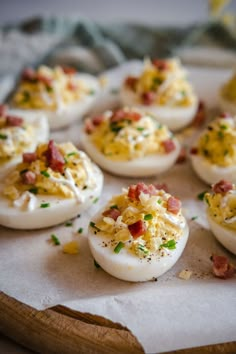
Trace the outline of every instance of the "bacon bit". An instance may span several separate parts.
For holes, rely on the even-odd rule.
[[[37,158],[37,154],[34,152],[27,152],[29,153],[25,152],[27,153],[23,153],[23,162],[26,163],[30,163],[36,160]]]
[[[178,214],[179,211],[181,207],[181,202],[180,200],[176,198],[171,196],[167,201],[167,210],[170,212],[174,214]]]
[[[74,74],[76,73],[76,69],[74,67],[68,66],[63,66],[61,67],[64,73],[69,75]]]
[[[220,114],[219,117],[222,118],[231,118],[232,116],[232,115],[226,112],[224,112]]]
[[[46,86],[51,88],[52,86],[52,79],[46,76],[39,74],[37,75],[37,79],[40,83],[41,82],[46,85]]]
[[[6,107],[8,106],[4,104],[0,104],[0,117],[5,117],[7,112],[8,107]]]
[[[130,88],[130,89],[134,91],[135,90],[138,79],[137,78],[132,76],[128,76],[125,81],[125,85]]]
[[[89,134],[93,133],[93,132],[95,128],[93,124],[91,118],[90,120],[89,118],[85,120],[85,124],[84,128],[86,133]]]
[[[139,197],[141,193],[147,194],[154,195],[156,194],[157,190],[156,186],[151,184],[147,186],[147,185],[142,182],[140,182],[136,185],[131,185],[128,190],[128,197],[132,200],[139,200]]]
[[[22,73],[22,80],[29,81],[35,81],[33,80],[37,79],[35,70],[31,68],[25,68]]]
[[[200,101],[198,107],[198,109],[194,118],[192,124],[194,127],[199,127],[205,122],[206,118],[206,112],[205,105],[203,101]]]
[[[169,189],[167,185],[168,184],[162,183],[163,184],[159,183],[161,184],[154,184],[155,188],[158,190],[163,190],[168,193]]]
[[[103,115],[99,115],[92,118],[92,123],[94,126],[98,126],[103,122],[104,118],[104,117]]]
[[[36,174],[34,172],[30,171],[27,171],[21,175],[22,180],[23,184],[35,184],[36,180]]]
[[[176,146],[173,140],[172,139],[168,139],[164,141],[163,140],[162,144],[166,153],[169,153],[175,150],[176,148]]]
[[[190,154],[195,155],[199,154],[198,153],[198,148],[194,147],[192,147],[190,151]]]
[[[70,81],[69,83],[68,81],[67,88],[72,91],[76,91],[78,87],[74,82]]]
[[[11,116],[10,115],[6,116],[6,122],[7,126],[21,126],[23,123],[23,119],[19,117],[15,116]]]
[[[184,163],[186,160],[186,156],[187,158],[186,153],[186,148],[184,147],[182,147],[176,162],[178,164]]]
[[[113,208],[115,209],[109,209],[104,211],[102,215],[106,217],[112,218],[112,219],[116,221],[117,219],[121,214],[121,212],[117,209]]]
[[[130,232],[133,237],[133,238],[137,238],[144,234],[146,232],[147,228],[145,222],[142,220],[138,220],[138,221],[128,226],[128,228]]]
[[[166,61],[161,59],[154,59],[153,58],[152,63],[157,69],[161,71],[164,70],[168,68],[168,65]]]
[[[219,182],[213,185],[212,184],[212,188],[213,192],[222,194],[226,193],[231,190],[233,189],[233,185],[232,183],[225,180],[220,180]]]
[[[144,92],[141,96],[142,103],[145,105],[150,105],[154,102],[156,95],[154,92],[150,91],[148,92]]]
[[[49,166],[53,170],[61,173],[63,172],[63,168],[65,163],[64,159],[62,155],[58,149],[55,145],[53,140],[50,140],[49,142],[47,151],[45,153]]]
[[[211,259],[213,263],[213,274],[217,277],[221,278],[222,279],[227,279],[233,277],[236,272],[236,268],[231,264],[229,262],[226,256],[212,255],[211,258]]]
[[[110,120],[111,123],[115,123],[124,120],[124,119],[134,121],[139,121],[141,118],[141,114],[137,112],[128,111],[122,110],[124,109],[120,109],[116,111],[115,111],[111,117]]]

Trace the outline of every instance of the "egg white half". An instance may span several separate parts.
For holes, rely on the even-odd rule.
[[[207,159],[202,156],[196,155],[191,155],[191,159],[192,165],[197,175],[204,181],[208,184],[210,185],[218,182],[218,181],[223,179],[231,181],[232,183],[236,183],[236,166],[223,167],[213,164],[210,163]]]
[[[207,216],[210,227],[217,240],[227,249],[236,255],[236,230],[231,229],[217,223],[212,217],[209,212],[207,212]]]
[[[151,280],[160,276],[169,270],[177,261],[180,257],[188,240],[189,230],[187,223],[186,222],[182,237],[177,241],[175,250],[168,251],[168,255],[163,257],[159,256],[152,256],[151,262],[144,258],[141,259],[137,256],[129,252],[125,246],[117,255],[114,251],[114,246],[110,246],[108,242],[108,237],[100,232],[94,235],[94,228],[89,227],[88,238],[90,249],[93,256],[97,263],[109,274],[119,279],[132,282],[139,282]],[[97,214],[92,220],[96,223]],[[105,241],[106,247],[101,243]]]
[[[30,111],[30,112],[23,110],[12,109],[7,112],[8,116],[9,115],[20,117],[24,119],[24,122],[33,126],[35,130],[35,134],[32,137],[31,144],[27,147],[25,152],[33,152],[39,143],[43,143],[47,141],[49,137],[49,127],[47,117],[42,113]],[[22,153],[18,154],[20,155],[15,155],[14,158],[9,159],[8,161],[0,165],[0,178],[2,179],[5,175],[9,173],[12,168],[18,163],[22,161]]]
[[[156,118],[156,120],[162,124],[165,124],[170,130],[175,131],[179,130],[183,128],[189,124],[193,119],[197,111],[198,107],[198,99],[195,100],[192,105],[185,107],[177,107],[163,106],[155,104],[147,105],[142,105],[138,99],[136,94],[124,86],[122,86],[120,96],[121,94],[121,101],[124,106],[132,106],[146,113],[148,112]]]
[[[180,145],[177,139],[173,138],[176,148],[172,152],[164,154],[153,154],[148,156],[137,158],[133,160],[127,161],[114,161],[108,158],[99,151],[96,147],[89,139],[89,137],[86,133],[82,132],[81,135],[81,142],[85,150],[90,157],[102,168],[113,174],[121,176],[134,177],[147,177],[159,174],[171,168],[174,164],[177,159],[180,152]]]
[[[96,184],[93,188],[89,187],[86,189],[81,191],[81,195],[84,199],[84,202],[79,202],[74,198],[69,198],[67,199],[62,197],[46,195],[34,195],[37,199],[37,205],[35,209],[30,211],[28,210],[22,210],[11,205],[11,201],[1,195],[4,186],[3,182],[0,186],[0,225],[15,229],[39,229],[57,225],[77,216],[80,213],[91,206],[96,198],[100,196],[103,185],[103,174],[97,166],[93,165]],[[49,208],[40,208],[41,203],[50,203]]]
[[[39,112],[45,115],[48,119],[50,129],[54,130],[59,129],[68,125],[77,120],[80,120],[90,110],[97,99],[100,91],[100,86],[97,78],[91,75],[87,74],[76,74],[75,76],[86,84],[87,87],[93,91],[93,94],[89,94],[85,95],[79,100],[75,102],[68,105],[63,105],[60,110],[54,111],[43,109],[26,109],[23,111]]]

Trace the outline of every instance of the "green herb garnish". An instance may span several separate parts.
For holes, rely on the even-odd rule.
[[[118,209],[118,207],[115,203],[115,205],[110,206],[110,209]]]
[[[91,221],[89,225],[93,228],[97,230],[97,231],[101,231],[100,230],[96,225],[95,223]]]
[[[42,203],[40,206],[40,208],[46,208],[50,207],[50,203]]]
[[[53,92],[53,87],[48,85],[46,87],[47,92],[49,92],[49,93]]]
[[[48,178],[50,177],[50,174],[45,170],[44,170],[40,172],[42,175]]]
[[[65,223],[65,226],[68,227],[72,226],[72,222],[70,221],[69,221]]]
[[[224,133],[222,131],[218,131],[217,136],[218,134],[218,138],[223,139],[224,137]]]
[[[139,131],[142,131],[146,128],[142,127],[137,127],[136,129]]]
[[[55,245],[60,245],[60,242],[58,238],[55,234],[52,234],[51,237],[51,239]]]
[[[221,127],[220,128],[224,130],[227,130],[229,128],[225,125],[223,124],[219,126]]]
[[[156,202],[159,204],[163,203],[162,202],[162,200],[160,199]]]
[[[33,194],[38,194],[38,188],[37,187],[33,187],[29,189],[29,192]]]
[[[140,244],[138,245],[138,249],[144,253],[145,254],[149,254],[149,251],[148,250],[144,245]]]
[[[154,217],[153,216],[152,214],[147,214],[144,216],[144,220],[147,220],[145,221],[150,220]]]
[[[161,248],[168,248],[170,250],[176,249],[176,241],[172,239],[165,243],[160,245]]]
[[[100,268],[100,266],[96,261],[94,258],[94,265],[96,268]]]
[[[194,216],[190,219],[193,221],[197,219],[198,217],[199,216]]]
[[[119,89],[117,88],[112,88],[110,91],[111,94],[118,94],[119,93]]]
[[[202,201],[204,200],[205,195],[207,192],[208,191],[204,191],[200,193],[197,195],[197,198]]]
[[[77,232],[80,234],[83,232],[83,228],[81,228],[83,227],[79,228]]]
[[[121,250],[123,247],[124,249],[125,244],[124,243],[120,241],[116,246],[114,249],[114,253],[118,254]]]
[[[93,202],[94,204],[98,202],[99,198],[98,197],[94,199]]]
[[[66,155],[69,157],[77,154],[77,152],[71,152]]]
[[[25,169],[19,172],[20,174],[21,175],[29,171],[27,170],[29,169]]]
[[[97,92],[93,89],[92,89],[89,91],[89,95],[93,95]]]
[[[6,140],[8,138],[6,134],[0,134],[0,139],[2,140]]]
[[[22,104],[23,102],[23,104],[28,102],[30,99],[30,93],[27,91],[23,91],[23,97],[21,101]]]
[[[229,150],[225,150],[223,154],[224,154],[225,157],[229,152]]]

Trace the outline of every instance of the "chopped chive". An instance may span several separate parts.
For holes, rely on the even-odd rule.
[[[111,131],[117,133],[123,128],[119,126],[113,126],[112,128],[111,126]]]
[[[100,268],[100,266],[96,261],[94,258],[94,265],[96,268]]]
[[[67,154],[68,157],[78,154],[75,152],[71,152]]]
[[[181,91],[182,96],[186,96],[186,91],[184,90]]]
[[[6,134],[0,134],[0,139],[5,140],[8,138]]]
[[[68,163],[68,161],[64,156],[64,162],[67,163]]]
[[[38,188],[37,187],[33,187],[29,189],[29,192],[33,194],[38,194]]]
[[[227,130],[229,128],[225,125],[223,124],[219,126],[221,127],[220,128],[224,130]]]
[[[199,218],[197,217],[199,216],[194,216],[190,219],[193,221]]]
[[[223,154],[224,154],[225,157],[229,152],[229,150],[225,150]]]
[[[160,199],[156,202],[159,204],[163,203],[162,202],[162,200]]]
[[[70,221],[69,221],[65,223],[65,226],[68,227],[72,226],[72,222]]]
[[[144,245],[140,244],[138,245],[138,249],[144,253],[145,254],[149,254],[149,251],[148,250]]]
[[[27,170],[29,169],[25,169],[19,172],[20,174],[21,175],[29,171]]]
[[[93,89],[91,89],[89,92],[90,95],[93,95],[97,92]]]
[[[50,203],[42,203],[40,206],[40,208],[46,208],[50,207]]]
[[[95,229],[95,230],[100,231],[100,230],[96,225],[95,223],[91,221],[89,225]]]
[[[150,220],[154,217],[153,216],[152,214],[147,214],[144,216],[144,220],[147,220],[145,221]]]
[[[224,137],[224,133],[222,131],[218,131],[218,133],[217,134],[220,139],[223,139]]]
[[[117,88],[112,88],[110,91],[111,94],[118,94],[119,93],[119,89]]]
[[[197,198],[202,201],[204,200],[204,197],[207,192],[208,191],[204,191],[200,193],[197,195]]]
[[[83,228],[81,228],[83,227],[79,228],[77,232],[81,234],[83,232]]]
[[[142,127],[137,127],[136,129],[139,131],[142,131],[146,128]]]
[[[53,92],[53,87],[52,86],[48,86],[47,84],[46,88],[47,92],[50,92],[48,93]]]
[[[176,241],[172,239],[165,243],[160,245],[161,248],[167,248],[171,250],[176,249]]]
[[[50,174],[45,170],[44,170],[40,172],[42,175],[48,178],[50,177]]]
[[[120,241],[116,246],[114,249],[114,253],[118,254],[125,245],[124,243]]]
[[[99,198],[98,197],[94,199],[93,202],[94,204],[98,202]]]
[[[110,209],[118,209],[118,207],[115,203],[114,205],[110,206]]]
[[[51,239],[55,245],[60,245],[60,242],[58,238],[55,234],[52,234],[51,237]]]
[[[30,97],[30,95],[28,91],[23,91],[23,97],[21,101],[21,103],[25,103],[29,101]]]

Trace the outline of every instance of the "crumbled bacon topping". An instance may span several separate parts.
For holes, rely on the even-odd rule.
[[[106,217],[112,218],[112,219],[116,221],[117,219],[121,214],[121,213],[118,209],[114,208],[110,208],[110,209],[105,210],[102,215]]]
[[[205,103],[202,101],[200,101],[198,107],[197,111],[193,120],[192,124],[194,127],[198,127],[202,125],[205,122],[206,118],[206,112]]]
[[[181,206],[181,201],[178,199],[172,196],[167,200],[167,210],[172,213],[174,214],[178,214],[179,210],[180,212]]]
[[[217,193],[224,194],[233,189],[233,184],[231,182],[224,180],[220,180],[220,181],[212,186],[212,188],[213,192]]]
[[[55,144],[53,140],[50,140],[48,146],[48,148],[45,153],[46,158],[50,168],[55,171],[58,172],[62,173],[65,163],[64,158]]]
[[[147,185],[142,182],[140,182],[136,185],[131,185],[128,190],[128,196],[131,200],[136,201],[134,200],[139,200],[139,197],[141,193],[152,195],[155,195],[157,191],[157,188],[153,185],[151,184],[147,186]]]
[[[181,149],[178,157],[176,163],[180,164],[185,162],[187,158],[186,148],[184,147],[181,148]]]
[[[147,228],[145,222],[142,220],[138,220],[138,221],[128,226],[128,228],[130,232],[133,237],[133,238],[137,238],[141,236],[146,232]]]
[[[153,58],[152,63],[158,70],[163,71],[161,70],[166,70],[168,68],[168,64],[165,60],[161,59],[154,59]]]
[[[37,158],[37,156],[35,152],[25,152],[27,153],[23,153],[23,162],[26,163],[30,163],[36,160]]]
[[[128,76],[125,81],[125,85],[130,88],[130,89],[134,91],[135,90],[138,79],[137,78],[132,76]]]
[[[213,274],[217,277],[221,278],[222,279],[227,279],[233,277],[236,272],[236,268],[231,264],[230,264],[228,259],[226,258],[228,257],[217,255],[212,255],[211,259],[213,263]]]
[[[9,126],[21,126],[23,123],[23,119],[20,117],[8,115],[6,117],[6,125]]]
[[[36,180],[36,174],[32,171],[27,171],[21,175],[21,177],[23,184],[35,184]]]
[[[141,96],[142,103],[145,105],[150,105],[155,101],[156,95],[154,92],[150,91],[148,92],[144,92]]]
[[[141,119],[141,114],[137,112],[131,111],[126,111],[122,109],[120,109],[115,111],[114,112],[112,116],[111,115],[110,121],[111,123],[115,123],[123,120],[138,121]]]
[[[176,146],[173,140],[172,139],[168,139],[164,141],[163,140],[162,144],[166,153],[169,153],[175,150],[176,148]]]

